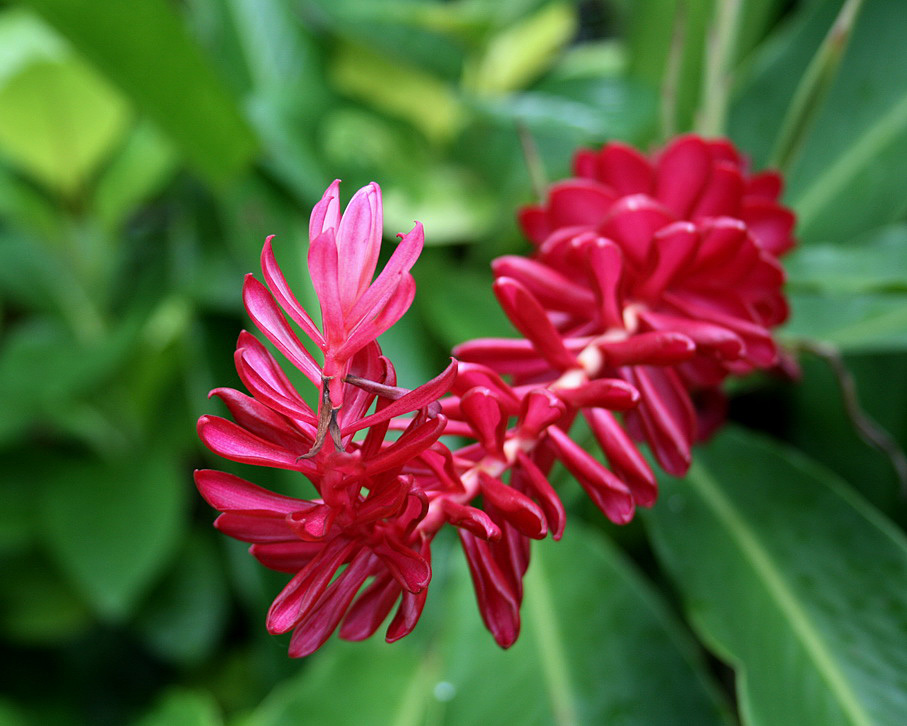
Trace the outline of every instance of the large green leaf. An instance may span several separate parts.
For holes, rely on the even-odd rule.
[[[46,545],[61,569],[100,616],[118,620],[129,613],[170,558],[180,537],[188,488],[184,474],[168,456],[159,452],[141,451],[128,460],[107,464],[97,461],[60,461],[47,469],[41,515]]]
[[[191,164],[211,181],[218,182],[230,177],[247,165],[254,151],[255,141],[235,102],[212,70],[171,5],[163,0],[136,0],[126,3],[115,0],[23,0],[52,24],[113,81],[174,141]]]
[[[420,724],[600,724],[726,724],[691,641],[671,618],[665,605],[612,544],[573,521],[561,542],[546,541],[534,547],[533,560],[526,582],[523,631],[519,641],[508,651],[499,650],[482,626],[460,552],[453,552],[455,569],[438,602],[430,595],[429,608],[444,608],[428,614],[420,628],[440,627],[436,636],[419,648],[425,632],[412,636],[418,640],[387,646],[377,639],[361,644],[330,643],[309,669],[276,690],[244,726],[267,726],[304,721],[311,725],[343,723]],[[355,698],[349,698],[349,683],[355,683]]]
[[[685,599],[694,626],[714,651],[736,668],[740,708],[746,724],[842,725],[900,725],[907,710],[907,606],[907,542],[899,531],[828,472],[800,456],[742,432],[729,430],[700,452],[686,481],[664,479],[661,503],[647,517],[658,552]]]
[[[906,208],[901,190],[907,147],[907,53],[902,30],[907,22],[907,5],[899,0],[875,0],[864,3],[836,80],[790,173],[788,197],[800,218],[799,236],[806,242],[847,240],[853,235],[899,218]],[[760,163],[765,163],[796,84],[835,17],[840,0],[807,4],[795,22],[782,28],[771,43],[767,43],[753,64],[753,71],[732,111],[731,134]],[[885,72],[879,72],[879,58],[885,58]]]

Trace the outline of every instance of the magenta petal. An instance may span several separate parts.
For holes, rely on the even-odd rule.
[[[447,497],[441,497],[439,501],[446,520],[456,527],[460,527],[483,539],[490,540],[498,540],[501,536],[501,530],[489,517],[485,512],[474,507],[457,503]]]
[[[476,387],[485,387],[494,392],[496,398],[508,415],[514,415],[520,410],[521,402],[512,389],[496,372],[489,367],[473,363],[458,363],[457,374],[451,390],[455,395],[463,395],[470,389]]]
[[[685,317],[653,312],[646,312],[639,315],[645,324],[657,331],[673,331],[682,335],[691,340],[700,348],[712,351],[725,360],[736,360],[742,356],[746,348],[744,342],[739,336],[722,326]]]
[[[653,172],[649,161],[635,149],[618,142],[612,142],[604,147],[600,155],[599,168],[600,178],[621,194],[626,195],[642,193],[647,194],[651,193],[653,182]]]
[[[518,215],[519,224],[524,233],[529,240],[537,244],[541,244],[549,234],[551,230],[551,226],[547,214],[544,209],[537,206],[527,206],[519,210]]]
[[[346,338],[347,332],[340,292],[340,262],[334,233],[329,231],[311,240],[308,255],[308,267],[313,286],[320,303],[322,316],[322,327],[327,349],[334,349]]]
[[[379,454],[364,463],[369,476],[397,467],[402,467],[423,451],[428,448],[443,434],[447,421],[445,417],[439,415],[435,419],[431,419],[407,431],[396,441],[382,450]]]
[[[361,550],[347,567],[332,583],[313,609],[296,627],[291,638],[288,651],[289,656],[295,658],[304,657],[316,651],[330,637],[345,614],[354,597],[370,574],[370,567],[373,559],[367,550]]]
[[[687,135],[678,138],[665,148],[657,162],[655,197],[679,217],[684,217],[689,215],[694,204],[702,193],[711,176],[712,166],[711,154],[706,144],[699,136]]]
[[[337,230],[340,221],[339,198],[339,188],[340,180],[336,179],[329,185],[322,198],[315,206],[310,217],[309,232],[310,240],[314,240],[323,233],[331,229]]]
[[[535,260],[513,255],[509,255],[498,258],[492,262],[492,269],[496,277],[509,277],[517,280],[529,290],[543,306],[550,310],[559,310],[581,314],[586,314],[595,303],[595,297],[592,292],[557,272],[550,267]]]
[[[606,410],[596,409],[583,412],[612,469],[629,487],[637,506],[651,507],[657,497],[657,484],[655,476],[636,446],[613,415]]]
[[[553,392],[545,388],[533,389],[524,397],[519,417],[518,435],[522,438],[529,440],[536,440],[545,429],[560,420],[566,411],[564,404]]]
[[[489,389],[482,387],[477,387],[468,391],[460,400],[461,413],[474,431],[474,435],[487,454],[503,459],[503,443],[507,419],[495,394]]]
[[[789,210],[771,202],[756,198],[745,202],[742,217],[753,235],[764,249],[776,256],[781,256],[795,244],[791,236],[796,220],[795,215]]]
[[[287,632],[292,629],[309,613],[323,593],[340,566],[346,561],[357,546],[356,542],[337,537],[327,544],[319,555],[312,560],[295,576],[289,582],[273,602],[269,610],[267,620],[267,628],[270,633],[275,634]]]
[[[339,278],[340,298],[344,312],[350,311],[354,303],[365,291],[372,280],[375,270],[381,246],[383,227],[383,214],[380,187],[373,182],[356,192],[343,213],[336,236],[338,258],[343,261]]]
[[[539,303],[525,287],[515,280],[502,276],[496,280],[493,286],[495,294],[508,317],[516,328],[535,345],[538,352],[558,370],[566,370],[577,366],[576,358],[565,347],[560,335],[549,320],[545,311]]]
[[[410,634],[418,622],[424,608],[427,596],[427,588],[416,594],[403,590],[401,601],[396,613],[387,630],[385,638],[386,642],[392,643]]]
[[[295,574],[306,566],[324,547],[323,542],[304,542],[296,540],[253,544],[249,552],[264,566],[277,571]],[[281,523],[286,527],[285,521]]]
[[[348,315],[351,320],[358,320],[368,317],[374,317],[375,310],[379,305],[380,301],[388,299],[392,291],[399,286],[401,277],[411,269],[421,253],[424,246],[424,233],[422,225],[417,222],[412,230],[401,238],[400,242],[385,267],[352,308]]]
[[[622,302],[620,295],[620,285],[623,275],[623,255],[620,249],[615,243],[600,237],[589,237],[584,239],[579,245],[586,257],[586,272],[594,287],[602,323],[605,328],[623,327]]]
[[[641,282],[634,291],[634,296],[641,299],[657,299],[663,290],[670,285],[675,275],[692,261],[696,254],[700,238],[696,226],[688,222],[676,222],[663,228],[656,233],[653,242],[648,269]]]
[[[276,362],[263,348],[251,348],[246,346],[236,349],[235,356],[236,368],[241,380],[254,397],[270,408],[301,423],[301,428],[313,437],[317,423],[317,419],[313,411],[298,395],[286,379]]]
[[[518,465],[514,468],[511,483],[537,499],[544,513],[547,524],[554,540],[561,540],[566,524],[566,514],[563,504],[553,488],[541,470],[526,454],[518,451],[517,456]]]
[[[504,519],[518,529],[523,535],[536,539],[543,539],[547,534],[547,524],[542,509],[526,495],[479,470],[479,477],[480,487],[484,498],[502,515]]]
[[[273,299],[264,286],[251,275],[247,275],[243,290],[243,299],[248,314],[266,337],[311,381],[317,385],[321,385],[321,368],[300,342],[289,326]]]
[[[518,600],[491,554],[488,543],[461,529],[458,531],[463,549],[466,556],[473,582],[480,612],[483,620],[500,647],[506,648],[513,644],[518,636],[520,627],[519,608]]]
[[[338,359],[345,359],[350,357],[362,347],[375,339],[397,322],[410,307],[415,295],[415,281],[408,272],[399,276],[397,286],[388,290],[388,299],[380,301],[379,305],[371,312],[371,316],[360,319],[349,332],[349,337],[337,350],[335,354]]]
[[[565,402],[578,408],[591,407],[601,407],[613,410],[624,411],[633,408],[639,403],[640,394],[633,386],[620,379],[603,379],[588,381],[574,388],[559,388],[554,391]]]
[[[240,541],[259,544],[285,542],[291,539],[295,539],[295,535],[287,525],[283,517],[276,518],[271,513],[261,512],[227,512],[220,515],[214,522],[214,527],[224,534]]]
[[[775,201],[780,197],[783,190],[783,179],[779,173],[771,170],[752,175],[747,181],[746,186],[746,195],[750,197],[759,198],[768,201]]]
[[[403,544],[393,538],[387,537],[380,543],[372,547],[373,552],[380,557],[394,577],[405,590],[416,594],[427,587],[431,579],[431,568],[429,562],[417,552]]]
[[[302,307],[289,287],[277,262],[272,249],[273,234],[267,238],[261,254],[261,268],[268,287],[281,306],[290,316],[293,321],[302,328],[306,335],[322,348],[324,347],[324,338],[310,317]]]
[[[638,420],[652,449],[662,468],[674,476],[683,476],[689,468],[691,457],[690,449],[695,437],[695,414],[688,394],[673,371],[669,369],[658,369],[639,366],[632,369],[626,368],[621,372],[642,392],[643,400],[639,407],[627,416],[639,416]]]
[[[301,471],[308,474],[316,471],[309,460],[296,460],[301,452],[290,451],[263,439],[220,417],[202,416],[198,423],[198,433],[204,444],[215,453],[228,459],[239,462]]]
[[[342,639],[350,641],[360,641],[372,636],[386,618],[394,604],[400,596],[401,588],[394,578],[388,574],[383,574],[376,577],[374,581],[362,592],[347,611],[340,629],[339,635]]]
[[[675,217],[661,204],[648,196],[635,195],[622,198],[614,204],[608,218],[599,228],[599,233],[617,242],[626,257],[636,269],[642,269],[650,253],[656,232],[675,221]]]
[[[584,226],[595,227],[605,218],[611,205],[616,199],[614,192],[595,181],[574,178],[553,185],[549,191],[548,204],[548,213],[554,227]]]
[[[568,437],[566,433],[556,427],[550,427],[548,431],[549,440],[554,444],[559,458],[573,475],[600,510],[612,521],[618,524],[625,524],[632,519],[634,512],[634,502],[632,494],[625,484]]]
[[[711,177],[705,189],[699,198],[691,215],[694,218],[724,216],[738,217],[740,214],[744,189],[744,182],[742,174],[738,168],[726,162],[718,165],[713,168]]]
[[[628,338],[621,340],[601,342],[598,349],[603,353],[608,366],[619,367],[626,365],[673,365],[690,359],[696,352],[695,343],[690,337],[674,330],[638,333]],[[642,312],[639,318],[644,319]]]
[[[223,512],[235,510],[262,510],[283,515],[312,506],[309,502],[274,493],[231,474],[213,470],[197,470],[194,476],[196,485],[203,498],[214,508]]]

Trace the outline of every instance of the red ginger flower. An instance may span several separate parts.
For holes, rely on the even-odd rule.
[[[574,178],[553,184],[544,203],[521,210],[520,223],[537,250],[531,259],[508,255],[494,261],[495,291],[502,307],[525,340],[481,339],[458,346],[454,354],[510,376],[515,387],[547,387],[586,416],[615,473],[634,494],[635,504],[648,505],[655,501],[654,478],[612,414],[596,405],[588,393],[598,379],[622,379],[639,393],[639,405],[625,414],[624,423],[635,440],[647,440],[660,464],[672,474],[684,474],[690,463],[690,445],[720,419],[714,407],[723,401],[717,387],[724,377],[774,365],[778,354],[769,329],[787,319],[787,306],[781,288],[785,276],[776,258],[792,247],[793,214],[778,203],[782,182],[777,173],[748,174],[744,160],[730,143],[683,135],[650,159],[620,143],[609,143],[599,151],[581,150],[574,159]],[[582,458],[566,436],[570,419],[549,430],[550,445],[582,482]],[[697,416],[690,391],[712,405]]]
[[[319,497],[308,501],[275,494],[231,474],[207,470],[196,472],[197,487],[211,505],[222,512],[215,525],[230,536],[252,543],[251,551],[265,566],[295,574],[269,610],[267,626],[274,634],[293,630],[289,654],[300,657],[316,650],[343,620],[341,635],[352,640],[370,636],[400,599],[400,605],[386,636],[392,641],[409,633],[420,615],[430,577],[430,538],[416,528],[428,512],[428,499],[410,469],[424,468],[420,457],[428,456],[446,426],[435,401],[450,387],[457,369],[454,363],[437,378],[412,391],[397,388],[393,366],[381,354],[375,338],[400,318],[412,301],[414,284],[408,272],[423,246],[422,226],[418,225],[403,239],[381,274],[372,282],[381,240],[381,194],[375,183],[359,191],[340,217],[335,181],[312,212],[309,268],[322,305],[323,329],[319,330],[292,294],[276,262],[269,237],[261,254],[266,287],[248,275],[243,293],[247,311],[264,335],[320,389],[320,407],[316,414],[298,394],[276,360],[252,334],[241,333],[235,355],[237,371],[252,397],[228,388],[211,391],[224,401],[235,421],[204,415],[198,422],[199,436],[212,451],[234,461],[299,471],[314,485]],[[322,365],[309,353],[281,313],[280,306],[324,354]],[[415,411],[396,441],[384,441],[392,417]],[[354,433],[366,429],[365,437],[354,441]],[[375,400],[375,412],[366,415]]]

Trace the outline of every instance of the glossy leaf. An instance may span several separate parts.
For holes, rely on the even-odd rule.
[[[328,645],[332,650],[317,657],[310,669],[274,691],[248,722],[247,726],[273,726],[301,719],[312,725],[339,723],[485,724],[492,723],[548,724],[555,723],[588,724],[614,723],[646,725],[688,723],[701,725],[726,723],[693,645],[669,614],[664,604],[612,545],[574,521],[561,542],[544,541],[535,547],[526,585],[523,632],[516,644],[506,652],[498,648],[482,625],[459,551],[453,553],[456,570],[438,602],[429,601],[429,608],[440,607],[420,627],[438,623],[439,635],[421,650],[408,641],[388,646],[375,639],[368,643]],[[351,681],[356,683],[356,699],[342,696]]]
[[[684,597],[690,617],[698,633],[713,650],[736,669],[740,709],[747,725],[790,723],[825,726],[898,724],[907,710],[907,678],[905,674],[907,611],[903,606],[907,583],[907,542],[899,531],[831,474],[798,455],[741,431],[729,430],[697,454],[698,459],[686,481],[664,480],[661,503],[647,517],[659,555]]]
[[[194,167],[211,182],[221,182],[231,177],[247,165],[255,149],[255,141],[235,102],[210,67],[173,8],[163,0],[138,0],[124,4],[115,0],[28,0],[24,3],[36,10],[62,33],[170,137]]]

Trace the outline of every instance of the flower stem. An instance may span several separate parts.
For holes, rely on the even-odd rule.
[[[671,39],[660,91],[660,116],[661,136],[663,142],[674,136],[677,131],[677,110],[678,88],[687,28],[686,4],[680,2],[676,7]]]
[[[795,344],[797,349],[813,354],[828,364],[832,371],[838,384],[846,414],[860,438],[865,442],[885,455],[890,461],[897,477],[902,494],[907,497],[907,455],[890,433],[867,414],[860,404],[854,379],[843,359],[841,352],[834,346],[825,342],[800,339]]]
[[[521,120],[517,120],[516,126],[520,141],[524,158],[530,178],[534,193],[539,200],[544,200],[547,195],[548,184],[547,178],[538,148],[526,124]]]
[[[806,70],[795,92],[775,143],[770,165],[787,172],[797,157],[834,80],[864,0],[848,0],[844,4],[826,36]]]
[[[732,67],[735,60],[736,41],[742,5],[741,0],[724,0],[716,3],[713,20],[707,35],[701,94],[701,103],[696,123],[697,132],[705,136],[719,136],[725,132],[727,109],[732,79]]]

